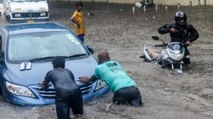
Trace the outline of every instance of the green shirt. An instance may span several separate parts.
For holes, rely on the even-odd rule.
[[[108,86],[113,92],[117,91],[117,90],[125,87],[136,86],[136,84],[126,73],[123,69],[118,62],[114,61],[110,61],[103,63],[97,66],[95,70],[95,74],[96,78],[101,78]]]

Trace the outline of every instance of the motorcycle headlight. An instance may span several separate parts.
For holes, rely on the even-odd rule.
[[[183,57],[184,56],[180,53],[172,53],[171,51],[171,57],[175,60],[181,60]]]
[[[96,84],[95,91],[96,91],[106,86],[106,83],[104,81],[100,80],[98,80]]]
[[[16,95],[23,96],[32,97],[36,97],[34,95],[27,87],[13,84],[8,82],[6,82],[6,87],[9,92]]]
[[[165,60],[169,57],[165,51],[163,50],[162,52],[161,50],[161,54],[162,60]]]

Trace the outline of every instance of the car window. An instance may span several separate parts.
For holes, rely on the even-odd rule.
[[[9,37],[8,52],[8,58],[10,61],[17,60],[27,60],[37,58],[47,57],[62,56],[71,56],[77,54],[86,54],[86,51],[82,45],[79,41],[74,35],[67,31],[53,31],[49,32],[44,32],[34,33],[20,34],[12,35]]]

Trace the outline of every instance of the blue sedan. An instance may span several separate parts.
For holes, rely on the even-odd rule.
[[[97,65],[96,61],[92,55],[94,51],[93,51],[92,47],[84,46],[76,36],[64,26],[59,24],[49,22],[51,23],[31,23],[13,24],[5,26],[0,28],[0,83],[0,90],[5,100],[12,103],[20,105],[39,105],[50,104],[54,103],[55,95],[55,90],[51,83],[47,90],[43,90],[39,87],[39,83],[44,79],[46,73],[53,68],[51,63],[52,59],[56,56],[64,56],[66,61],[65,67],[71,70],[75,77],[76,83],[80,86],[84,101],[87,101],[93,98],[98,97],[108,92],[108,88],[103,81],[99,80],[89,83],[83,83],[79,81],[78,77],[83,76],[91,76],[94,70]]]

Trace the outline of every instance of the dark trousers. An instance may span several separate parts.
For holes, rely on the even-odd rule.
[[[129,104],[136,107],[139,106],[143,105],[142,104],[142,100],[141,97],[142,99],[140,92],[137,87],[133,86],[129,87],[122,88],[114,92],[113,103],[118,104],[118,105],[121,104]]]
[[[81,34],[77,35],[77,36],[82,43],[84,43],[84,38],[85,34]]]
[[[80,95],[75,95],[77,96],[73,96],[66,99],[58,98],[56,100],[56,110],[58,119],[71,119],[70,116],[70,107],[72,110],[73,114],[83,114],[83,103],[82,96]]]
[[[185,48],[186,52],[185,50],[185,55],[183,59],[184,64],[190,64],[191,63],[190,59],[189,55],[190,57],[190,53],[186,45]]]

